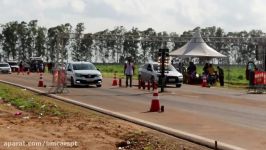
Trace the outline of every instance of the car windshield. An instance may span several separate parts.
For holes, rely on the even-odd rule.
[[[167,66],[165,71],[176,71],[176,70],[172,65],[168,65],[168,68]],[[159,68],[160,70],[159,65],[160,64],[153,64],[153,67],[155,71],[159,72]]]
[[[9,65],[12,66],[16,66],[19,65],[15,62],[9,62]]]
[[[0,64],[0,67],[9,67],[9,65],[7,64]]]
[[[81,63],[83,64],[73,64],[73,69],[76,70],[96,70],[96,67],[92,64],[85,64]]]

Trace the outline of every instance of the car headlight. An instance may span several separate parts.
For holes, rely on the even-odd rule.
[[[96,77],[103,77],[101,76],[103,75],[100,74],[96,75]]]
[[[76,77],[81,77],[83,75],[76,73],[75,74]]]

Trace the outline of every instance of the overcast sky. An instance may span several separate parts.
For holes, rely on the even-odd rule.
[[[37,19],[40,26],[50,27],[66,23],[71,23],[74,27],[77,23],[82,22],[85,24],[86,32],[95,32],[106,29],[114,29],[115,26],[125,26],[128,30],[135,26],[141,30],[151,27],[158,31],[162,31],[182,33],[183,31],[193,29],[198,26],[203,27],[218,26],[223,28],[225,32],[258,29],[262,30],[266,33],[266,0],[0,0],[0,23],[6,23],[10,21],[24,21],[28,22],[31,20]]]

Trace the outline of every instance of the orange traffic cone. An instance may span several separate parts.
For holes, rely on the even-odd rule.
[[[117,84],[116,73],[114,73],[114,77],[113,81],[112,86],[117,86]]]
[[[155,86],[153,96],[153,98],[151,103],[150,112],[156,112],[160,111],[160,106],[159,97],[158,90],[157,86]]]
[[[42,74],[41,72],[40,77],[38,84],[38,87],[44,87],[43,76],[42,78]]]

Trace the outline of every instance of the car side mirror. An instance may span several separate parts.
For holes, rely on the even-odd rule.
[[[98,71],[101,71],[99,70],[101,69],[97,68]]]

